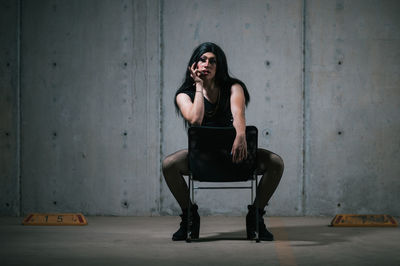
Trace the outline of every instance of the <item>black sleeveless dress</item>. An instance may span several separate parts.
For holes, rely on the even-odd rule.
[[[204,102],[205,112],[203,120],[201,126],[218,127],[233,127],[233,117],[231,111],[230,105],[230,101],[228,100],[224,104],[219,97],[216,103],[210,103],[204,96]],[[192,102],[194,101],[195,93],[194,91],[183,91],[191,98]]]

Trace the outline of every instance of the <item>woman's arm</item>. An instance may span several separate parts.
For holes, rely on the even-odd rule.
[[[196,90],[194,98],[194,101],[192,102],[190,97],[187,94],[183,93],[178,94],[176,98],[176,101],[183,117],[187,121],[192,125],[201,125],[204,115],[204,98],[202,90],[202,86],[200,89],[200,86],[196,84]]]
[[[246,130],[245,113],[245,98],[243,89],[240,85],[236,83],[236,84],[232,85],[231,90],[230,102],[233,119],[233,125],[236,131],[236,137],[233,144],[231,153],[232,153],[233,162],[239,162],[246,158],[247,156]]]
[[[196,89],[194,99],[192,103],[191,98],[186,94],[184,93],[177,94],[176,101],[181,112],[186,121],[187,121],[192,125],[201,125],[204,115],[204,106],[203,85],[203,81],[200,77],[201,73],[199,71],[195,66],[197,64],[193,63],[193,65],[189,69],[190,73],[191,71],[191,76],[194,80]]]

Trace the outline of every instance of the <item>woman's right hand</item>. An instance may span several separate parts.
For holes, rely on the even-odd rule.
[[[196,63],[197,62],[193,63],[191,67],[189,67],[190,74],[196,84],[197,84],[197,83],[201,85],[203,84],[203,80],[200,78],[201,74],[201,72],[196,68],[195,67]]]

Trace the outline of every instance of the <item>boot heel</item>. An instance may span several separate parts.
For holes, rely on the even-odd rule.
[[[256,235],[257,235],[255,231],[253,232],[247,232],[247,238],[248,240],[252,240],[256,239]]]
[[[197,239],[199,238],[200,224],[198,223],[194,225],[191,231],[191,239]]]

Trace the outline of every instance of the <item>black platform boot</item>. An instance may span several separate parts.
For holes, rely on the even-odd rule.
[[[256,239],[256,210],[255,206],[251,205],[248,205],[248,209],[249,211],[247,215],[246,216],[246,223],[247,239]],[[273,236],[267,229],[264,222],[263,216],[266,212],[262,209],[258,209],[258,218],[259,236],[259,240],[267,241],[271,241],[275,238]]]
[[[198,239],[199,237],[200,223],[200,217],[198,213],[198,206],[194,203],[190,208],[190,216],[192,221],[190,230],[191,232],[191,239]],[[187,239],[188,219],[188,211],[186,208],[180,216],[182,220],[180,224],[180,228],[173,234],[172,239],[174,241],[186,240]]]

